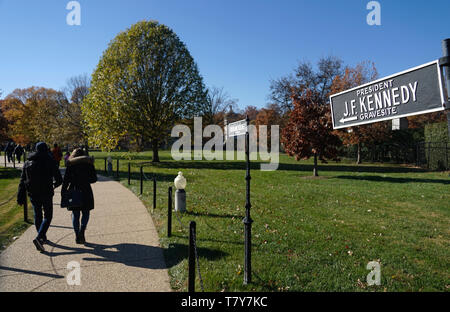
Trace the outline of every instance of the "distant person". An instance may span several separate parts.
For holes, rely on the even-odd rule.
[[[9,163],[13,162],[13,155],[15,147],[15,143],[12,141],[10,141],[7,145],[6,150],[5,150],[7,154],[8,162]]]
[[[55,142],[53,149],[52,148],[52,153],[53,157],[57,164],[58,169],[59,168],[61,159],[63,155],[60,147]]]
[[[112,176],[113,166],[112,161],[112,157],[110,156],[108,156],[107,159],[107,169],[109,177],[111,174]]]
[[[90,211],[94,209],[94,195],[90,184],[97,182],[97,174],[93,162],[93,158],[86,156],[82,149],[76,148],[72,153],[67,162],[68,165],[64,177],[62,189],[62,193],[67,192],[70,190],[77,190],[82,192],[82,205],[79,207],[67,209],[72,212],[72,222],[77,244],[86,244],[85,234],[90,216]],[[80,215],[81,217],[81,225],[80,222]]]
[[[62,177],[53,159],[49,154],[47,145],[42,142],[36,144],[36,152],[31,153],[24,165],[20,181],[17,201],[19,205],[24,205],[26,193],[28,193],[34,212],[35,225],[38,235],[33,241],[37,250],[41,252],[45,252],[44,245],[47,241],[46,235],[52,220],[53,214],[53,203],[54,189],[62,184]]]
[[[15,147],[14,152],[14,153],[19,164],[21,162],[21,158],[24,153],[24,148],[19,144]],[[25,162],[25,159],[24,160]]]

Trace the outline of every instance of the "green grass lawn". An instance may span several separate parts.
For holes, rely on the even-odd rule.
[[[13,238],[18,236],[26,230],[31,225],[23,221],[23,207],[16,204],[16,196],[21,172],[18,170],[10,168],[0,168],[0,251],[6,248],[11,242]],[[29,219],[32,213],[29,212]],[[30,212],[32,210],[29,206]]]
[[[167,191],[180,169],[188,181],[187,190],[188,213],[181,216],[182,225],[188,226],[190,220],[196,221],[201,273],[206,291],[450,291],[450,184],[449,173],[430,172],[391,164],[365,164],[357,166],[350,162],[332,163],[319,166],[319,178],[312,178],[312,162],[298,162],[281,154],[279,171],[261,172],[257,161],[252,163],[251,197],[253,226],[253,246],[252,253],[253,283],[243,286],[244,242],[243,219],[245,211],[245,161],[173,161],[167,151],[160,154],[161,163],[145,166],[145,173],[148,178],[155,174],[158,182],[157,209],[152,211],[152,181],[145,181],[142,199],[152,214],[160,236],[161,245],[164,249],[173,289],[187,290],[187,256],[188,234],[173,215],[173,236],[167,239]],[[120,181],[127,187],[127,163],[132,162],[132,182],[130,189],[139,194],[139,170],[137,163],[151,160],[151,153],[131,154],[117,152],[110,155],[125,158],[120,163]],[[381,286],[368,286],[366,280],[370,271],[365,268],[373,259],[381,263]],[[102,173],[104,166],[102,158],[107,153],[95,153],[97,170]],[[200,290],[198,279],[195,286]]]

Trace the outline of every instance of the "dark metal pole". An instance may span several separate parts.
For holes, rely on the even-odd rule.
[[[28,222],[28,196],[26,193],[25,197],[24,208],[24,222]]]
[[[157,209],[156,208],[156,197],[157,185],[156,176],[153,175],[153,210]]]
[[[141,165],[140,170],[140,195],[144,194],[143,193],[143,168]]]
[[[14,152],[12,156],[13,162],[13,168],[15,169],[16,168],[15,163],[15,156]]]
[[[107,174],[107,160],[108,159],[104,158],[104,170],[106,176]]]
[[[248,127],[249,125],[249,118],[247,115],[246,119],[247,123],[246,142],[246,178],[246,215],[243,221],[245,228],[245,242],[244,246],[245,250],[244,275],[244,285],[251,283],[251,230],[253,221],[250,215],[251,206],[250,197],[250,183],[251,179],[250,170],[250,155],[249,146],[250,144]]]
[[[447,92],[447,111],[448,131],[448,135],[450,139],[450,106],[449,108],[450,102],[450,50],[450,38],[448,38],[442,41],[442,45],[443,57],[445,65],[445,76]]]
[[[116,176],[119,180],[119,159],[118,157],[117,162]]]
[[[5,163],[5,169],[7,166],[7,152],[5,151],[4,159]]]
[[[448,144],[449,143],[445,142],[445,146],[446,154],[445,152],[446,158],[446,169],[449,169],[450,167],[449,168],[448,153]],[[450,135],[449,138],[450,140]]]
[[[172,187],[169,187],[168,192],[168,216],[167,233],[168,237],[171,237],[172,221]]]
[[[189,265],[188,276],[188,292],[195,292],[195,248],[194,244],[195,244],[194,238],[196,230],[196,225],[195,221],[191,221],[190,223],[189,240],[189,246],[188,261]]]
[[[431,142],[428,142],[428,154],[427,165],[427,169],[430,169],[431,155]]]
[[[416,146],[416,166],[419,167],[420,167],[419,160],[419,143],[417,143]]]
[[[132,184],[131,183],[131,165],[132,164],[128,163],[128,185]]]

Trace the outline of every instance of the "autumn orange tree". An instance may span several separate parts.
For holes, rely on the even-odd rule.
[[[267,148],[271,150],[271,143],[272,139],[271,134],[271,126],[277,125],[280,126],[281,120],[281,118],[280,111],[276,109],[275,105],[270,106],[270,105],[266,108],[264,108],[260,109],[255,118],[255,124],[257,128],[258,134],[258,138],[260,137],[259,132],[260,126],[267,126]]]
[[[25,145],[31,142],[40,140],[51,143],[54,142],[60,142],[63,138],[65,124],[62,111],[63,103],[67,101],[65,95],[61,92],[51,89],[32,87],[25,89],[17,89],[7,96],[2,104],[2,109],[4,116],[8,122],[8,134],[16,143]]]
[[[323,98],[319,93],[309,90],[301,95],[297,92],[293,92],[292,98],[294,107],[290,113],[287,125],[283,128],[281,141],[287,154],[296,158],[296,160],[314,158],[314,165],[313,172],[314,176],[318,176],[318,159],[324,163],[328,160],[333,160],[338,161],[338,148],[341,144],[339,137],[333,133],[330,107],[324,103]]]
[[[386,140],[390,137],[391,130],[389,121],[382,122],[378,122],[366,125],[363,125],[336,131],[344,145],[353,145],[357,146],[357,158],[356,163],[358,164],[362,163],[361,152],[363,145],[364,145],[369,147]],[[336,76],[332,84],[330,94],[338,93],[366,83],[375,80],[378,75],[377,71],[373,63],[365,61],[367,62],[362,62],[354,67],[347,67],[343,75]]]
[[[5,117],[4,118],[3,110],[4,100],[0,100],[0,142],[7,140],[9,138],[7,133],[8,131],[8,123]]]

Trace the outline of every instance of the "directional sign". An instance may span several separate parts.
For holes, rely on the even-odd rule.
[[[227,137],[232,137],[246,134],[247,130],[247,122],[245,119],[243,120],[232,123],[230,123],[227,127],[227,132],[226,130]]]
[[[331,96],[330,100],[333,124],[334,129],[338,129],[387,120],[444,110],[446,101],[444,94],[442,70],[439,65],[439,61],[434,61],[384,78]]]

